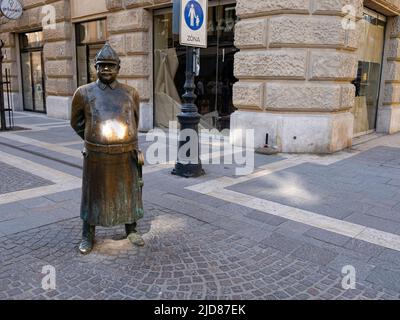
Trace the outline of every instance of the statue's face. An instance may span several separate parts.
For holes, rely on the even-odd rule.
[[[97,75],[100,80],[104,83],[109,84],[115,81],[119,72],[120,66],[116,64],[108,63],[100,63],[96,65],[97,71]]]

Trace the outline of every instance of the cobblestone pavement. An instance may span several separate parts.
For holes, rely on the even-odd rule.
[[[290,254],[261,244],[225,230],[161,207],[146,206],[146,219],[141,223],[140,232],[145,233],[146,246],[142,248],[134,248],[123,238],[124,234],[122,228],[104,229],[99,230],[95,250],[91,255],[82,256],[77,253],[81,223],[77,218],[6,237],[0,239],[1,257],[2,264],[0,270],[0,298],[7,299],[170,299],[357,299],[372,299],[376,298],[389,299],[398,298],[398,293],[363,282],[358,283],[356,290],[347,291],[342,289],[341,284],[342,278],[336,273],[304,259],[295,258]],[[46,265],[53,265],[56,270],[56,290],[48,292],[41,289],[42,269]]]
[[[27,172],[14,167],[0,161],[0,194],[3,194],[23,190],[35,188],[37,187],[51,185],[53,182],[41,178]]]
[[[400,252],[397,245],[399,230],[396,223],[400,221],[399,203],[400,185],[396,183],[400,176],[399,152],[400,148],[400,135],[375,138],[348,151],[328,156],[255,156],[255,176],[235,177],[233,165],[205,165],[207,175],[198,179],[181,179],[170,174],[171,166],[145,167],[145,217],[139,222],[139,231],[147,242],[143,248],[133,247],[124,237],[124,228],[97,228],[95,250],[88,256],[80,255],[77,248],[80,240],[81,224],[79,217],[80,189],[73,185],[69,191],[43,193],[40,184],[28,185],[26,190],[8,187],[5,179],[12,179],[6,173],[23,170],[22,179],[30,181],[31,175],[44,178],[47,169],[59,171],[66,177],[81,178],[80,142],[65,122],[25,113],[17,113],[17,125],[32,129],[29,133],[0,134],[1,150],[16,162],[8,164],[13,170],[0,170],[6,178],[0,180],[0,215],[0,299],[400,299]],[[54,266],[56,273],[56,290],[42,290],[43,266]],[[344,290],[342,268],[348,265],[354,266],[356,273],[356,289]],[[351,235],[352,230],[363,226],[373,229],[375,237],[361,239]],[[300,209],[311,218],[302,224],[284,213]],[[42,165],[44,169],[29,170],[17,164],[23,159]],[[227,183],[216,193],[203,192],[202,183],[207,187]],[[252,208],[250,204],[268,200],[271,206]],[[144,151],[149,144],[140,136],[141,145]],[[237,199],[229,197],[229,192],[235,192]],[[226,192],[226,197],[218,197],[218,192]],[[347,231],[335,229],[337,225],[345,227]]]

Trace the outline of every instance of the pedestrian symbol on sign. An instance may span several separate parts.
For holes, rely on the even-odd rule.
[[[194,0],[190,0],[187,4],[185,8],[185,20],[187,25],[190,29],[194,31],[198,30],[202,27],[204,20],[204,15],[203,10],[199,3]]]
[[[208,0],[175,0],[180,1],[181,5],[180,12],[180,22],[179,35],[180,39],[179,41],[181,45],[189,46],[199,48],[207,48],[207,28]]]

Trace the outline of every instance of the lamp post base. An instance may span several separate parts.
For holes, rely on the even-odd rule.
[[[187,178],[194,178],[199,177],[203,175],[205,175],[205,171],[202,169],[202,165],[200,164],[186,164],[176,163],[174,168],[171,173],[171,174]]]
[[[186,144],[190,144],[190,151],[186,155],[188,158],[183,159],[178,157],[175,167],[171,173],[174,175],[189,178],[194,178],[199,177],[205,174],[200,159],[200,151],[198,127],[201,117],[195,104],[196,96],[194,92],[195,88],[195,80],[194,61],[195,49],[187,47],[186,50],[186,81],[184,87],[186,93],[182,96],[184,104],[182,104],[181,111],[177,116],[181,128],[180,129],[181,133],[184,132],[190,131],[189,136],[180,137],[178,144],[178,153]],[[197,160],[190,157],[192,153],[196,155]]]

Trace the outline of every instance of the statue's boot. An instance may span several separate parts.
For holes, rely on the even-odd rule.
[[[91,252],[93,248],[94,239],[95,235],[95,226],[92,226],[88,223],[84,221],[83,223],[82,240],[79,246],[79,251],[83,254],[87,254]]]
[[[145,243],[141,235],[137,233],[136,228],[136,222],[132,224],[126,224],[125,227],[126,232],[128,240],[134,245],[137,246],[144,246],[145,244]]]

